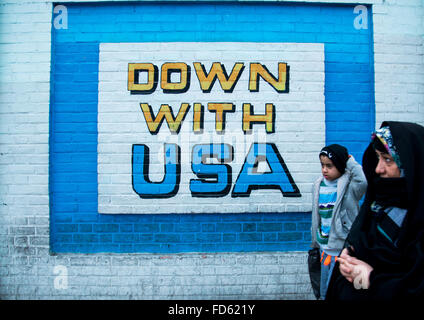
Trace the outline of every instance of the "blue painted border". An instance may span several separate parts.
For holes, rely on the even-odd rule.
[[[361,158],[375,124],[372,18],[371,6],[368,13],[369,21],[367,30],[354,30],[353,25],[353,5],[326,5],[291,3],[152,3],[137,3],[118,3],[66,4],[68,11],[68,29],[52,30],[52,66],[50,132],[50,191],[51,211],[50,248],[53,253],[68,252],[155,252],[159,253],[190,252],[288,251],[308,249],[310,238],[310,213],[191,214],[187,215],[99,215],[97,210],[97,90],[99,42],[232,42],[317,42],[325,44],[325,64],[326,142],[345,144],[357,160]]]

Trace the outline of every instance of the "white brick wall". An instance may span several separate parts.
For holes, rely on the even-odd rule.
[[[99,212],[119,214],[126,213],[216,213],[216,207],[221,212],[305,212],[311,210],[311,187],[313,179],[320,171],[316,157],[325,142],[324,67],[324,44],[264,43],[229,42],[225,43],[185,43],[104,43],[100,44],[98,126],[98,182]],[[213,198],[191,197],[190,179],[198,179],[191,169],[193,147],[198,144],[225,143],[234,148],[233,160],[228,163],[232,168],[231,183],[233,188],[253,142],[275,144],[303,197],[283,197],[281,190],[260,190],[250,195],[248,203],[245,198],[232,198],[231,191],[225,196]],[[158,157],[151,157],[149,175],[151,181],[161,181],[164,175],[163,164],[163,143],[177,144],[181,149],[181,180],[177,194],[168,199],[142,199],[133,191],[131,154],[132,144],[147,144],[151,156],[157,152]],[[156,65],[160,71],[164,63],[183,62],[191,67],[191,80],[187,93],[164,93],[159,85],[151,94],[133,95],[121,85],[127,83],[129,62],[147,62]],[[223,63],[229,75],[235,62],[243,63],[245,68],[231,93],[223,91],[217,81],[208,94],[202,92],[193,67],[193,62],[201,62],[208,71],[215,61]],[[182,102],[189,104],[190,108],[178,134],[171,135],[165,120],[156,135],[150,134],[139,103],[148,103],[156,116],[161,104],[169,104],[176,116]],[[264,64],[273,75],[278,75],[278,64],[283,62],[290,66],[289,92],[279,93],[263,80],[257,93],[248,91],[251,62]],[[253,126],[251,134],[245,135],[242,130],[242,110],[244,102],[252,104],[255,114],[265,114],[265,104],[273,104],[275,109],[275,133],[266,134],[263,124]],[[232,102],[236,111],[227,115],[224,135],[215,132],[215,113],[208,111],[208,104],[216,102]],[[204,107],[204,133],[200,135],[192,132],[193,103],[201,103]]]
[[[312,299],[309,284],[309,277],[306,271],[306,258],[304,254],[292,253],[263,253],[245,254],[239,253],[217,254],[184,254],[166,255],[142,254],[124,255],[120,254],[94,255],[63,254],[58,256],[40,255],[30,255],[8,260],[8,264],[1,267],[1,289],[0,298],[7,299],[180,299]]]
[[[424,126],[424,48],[423,44],[424,28],[423,22],[424,12],[424,4],[422,0],[388,0],[381,4],[377,4],[373,7],[374,13],[373,19],[374,23],[375,96],[376,108],[376,125],[378,128],[383,120],[407,121],[416,122]]]
[[[0,5],[0,254],[0,299],[114,298],[158,298],[163,299],[184,298],[227,298],[312,299],[307,273],[305,253],[264,253],[184,254],[164,256],[151,254],[95,254],[91,255],[73,254],[49,255],[49,207],[48,176],[50,37],[52,1],[30,1],[4,0]],[[366,1],[374,4],[376,126],[387,119],[413,121],[424,124],[423,2],[419,0]],[[68,273],[66,289],[62,289],[57,277],[64,274],[55,272],[55,266],[65,266]],[[327,1],[332,2],[352,3],[352,1]]]
[[[15,1],[15,3],[0,3],[0,50],[1,54],[0,71],[0,207],[0,277],[1,295],[7,297],[11,287],[16,289],[20,280],[22,288],[22,278],[17,278],[22,270],[31,268],[29,262],[30,258],[48,256],[49,232],[48,159],[49,122],[50,66],[50,37],[51,3],[28,3]]]

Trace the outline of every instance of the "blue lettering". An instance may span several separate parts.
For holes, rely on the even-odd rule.
[[[300,192],[274,143],[253,143],[246,157],[243,165],[234,185],[231,195],[233,197],[249,197],[252,190],[263,189],[279,189],[285,197],[301,197]],[[228,163],[234,160],[234,148],[228,144],[220,144],[203,144],[195,145],[192,150],[192,171],[199,178],[190,180],[189,187],[193,197],[224,197],[230,192],[232,181],[232,168]],[[132,182],[133,190],[142,198],[169,198],[175,196],[179,190],[181,169],[180,158],[181,154],[180,147],[176,144],[170,144],[164,143],[165,174],[161,182],[152,182],[149,177],[150,154],[148,146],[141,144],[134,144],[132,152]],[[258,172],[258,164],[265,160],[270,170],[266,172]],[[219,163],[212,163],[211,159],[216,159]]]
[[[277,148],[274,143],[254,143],[251,147],[238,177],[235,183],[231,197],[249,197],[252,190],[261,189],[278,189],[282,192],[283,196],[290,197],[301,197],[299,190],[294,181]],[[257,172],[258,165],[260,161],[266,161],[270,169],[270,172],[260,173]]]
[[[233,161],[233,146],[226,144],[205,144],[201,145],[194,145],[192,152],[192,171],[201,179],[190,179],[190,190],[193,197],[220,197],[228,194],[230,190],[232,181],[232,171],[231,166],[225,163]],[[218,160],[220,164],[207,164],[205,160],[209,158],[214,158]]]
[[[180,163],[180,147],[175,144],[168,144],[164,143],[165,174],[163,180],[160,182],[152,182],[149,178],[149,148],[143,144],[138,145],[138,144],[133,145],[132,156],[132,185],[135,192],[142,198],[166,198],[173,197],[178,192],[180,181],[181,164]]]

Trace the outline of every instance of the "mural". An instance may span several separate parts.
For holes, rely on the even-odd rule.
[[[261,205],[288,203],[298,205],[300,210],[305,210],[310,204],[309,190],[303,186],[307,182],[295,171],[298,164],[290,160],[293,156],[302,157],[306,166],[316,168],[316,160],[311,151],[318,151],[324,141],[324,106],[323,47],[318,44],[216,43],[123,43],[117,44],[100,44],[99,105],[98,125],[99,133],[99,182],[119,174],[127,184],[99,183],[99,208],[101,213],[144,213],[171,210],[167,212],[216,212],[218,204],[223,204],[238,212],[250,212],[251,202],[235,198],[253,198],[259,211],[269,209]],[[277,211],[282,213],[286,210],[283,204]],[[107,170],[114,166],[118,173]],[[111,138],[119,151],[114,150]],[[295,125],[303,130],[292,130]],[[116,88],[113,94],[108,88]],[[292,129],[284,130],[288,124]],[[212,210],[207,207],[216,204]],[[308,71],[313,63],[314,69]]]
[[[228,2],[143,2],[120,3],[66,3],[67,19],[62,21],[53,11],[52,45],[49,190],[50,194],[50,248],[53,253],[72,252],[144,252],[163,253],[186,252],[227,252],[308,250],[310,243],[311,184],[320,172],[317,154],[325,143],[340,143],[347,146],[356,159],[360,159],[375,125],[372,14],[360,21],[368,28],[358,28],[358,14],[354,12],[355,5],[314,4],[279,2],[260,3]]]

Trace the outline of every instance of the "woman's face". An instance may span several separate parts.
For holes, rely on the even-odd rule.
[[[381,178],[396,178],[400,177],[400,170],[393,158],[390,154],[381,152],[377,150],[375,150],[377,155],[378,161],[375,171]]]

